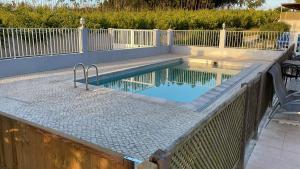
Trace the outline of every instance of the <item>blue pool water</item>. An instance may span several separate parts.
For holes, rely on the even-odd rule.
[[[166,84],[163,84],[157,87],[151,88],[137,92],[137,93],[149,96],[163,98],[169,100],[177,101],[182,102],[190,102],[202,95],[211,89],[212,88],[198,85],[193,86],[189,84],[179,83],[180,84],[174,83],[170,83]]]
[[[146,72],[141,73],[137,72],[129,77],[116,78],[105,82],[102,81],[99,85],[102,87],[109,88],[121,91],[130,92],[153,97],[161,98],[173,101],[180,102],[190,102],[196,99],[213,88],[235,75],[236,73],[229,72],[220,69],[216,66],[204,64],[196,64],[191,65],[187,63],[180,63],[176,65],[167,66],[163,68],[156,69]],[[90,84],[96,85],[95,81]]]

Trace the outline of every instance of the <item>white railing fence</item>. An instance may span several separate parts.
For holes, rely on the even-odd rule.
[[[26,29],[18,28],[0,28],[0,59],[9,58],[13,58],[30,56],[47,55],[61,54],[68,53],[76,53],[79,51],[78,44],[79,40],[78,39],[78,29],[62,28],[58,29],[54,28],[24,28]]]
[[[77,29],[69,28],[0,28],[0,59],[6,59],[31,56],[54,55],[72,53],[82,53],[96,51],[104,51],[137,48],[155,47],[172,45],[177,46],[190,46],[228,48],[253,49],[266,50],[286,50],[291,42],[296,43],[298,48],[294,51],[300,52],[300,38],[299,33],[259,31],[237,31],[215,30],[147,30],[125,29],[89,29],[82,27]]]
[[[153,41],[153,37],[154,33],[153,30],[133,30],[134,36],[134,45],[138,46],[139,47],[150,47],[154,46]]]
[[[89,30],[88,39],[88,44],[89,51],[103,51],[112,50],[113,48],[112,38],[110,33],[108,29],[91,29]]]
[[[153,41],[153,30],[144,30],[126,29],[113,29],[113,48],[116,49],[138,48],[143,47],[152,47],[154,46]]]
[[[168,46],[168,31],[164,30],[160,30],[160,45],[163,46]]]
[[[174,39],[173,37],[174,40],[173,44],[179,46],[192,46],[211,47],[217,47],[219,46],[220,36],[220,31],[218,30],[174,30]]]
[[[139,48],[148,47],[154,47],[154,34],[153,30],[116,29],[87,29],[87,35],[80,33],[81,29],[65,28],[0,28],[0,59],[6,59],[33,56],[52,55],[82,52],[80,45],[87,45],[88,51],[105,51],[117,49]],[[85,44],[80,43],[84,38],[80,36],[87,36],[87,43]]]
[[[284,50],[288,48],[290,40],[290,33],[288,32],[263,31],[262,31],[226,31],[226,36],[225,47],[228,48],[237,48],[250,49],[271,50]]]
[[[132,48],[133,46],[132,31],[129,29],[113,29],[113,36],[112,34],[113,42],[113,48],[116,49],[121,49]]]

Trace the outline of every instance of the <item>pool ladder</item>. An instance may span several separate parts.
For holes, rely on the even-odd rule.
[[[83,63],[79,63],[75,65],[73,69],[74,73],[74,88],[77,88],[76,81],[77,81],[76,77],[77,73],[77,68],[81,67],[83,70],[84,77],[86,88],[86,90],[89,90],[88,83],[89,69],[94,68],[95,68],[96,72],[96,77],[97,85],[99,85],[99,74],[98,67],[95,65],[94,64],[90,65],[86,68],[85,69],[85,65]]]

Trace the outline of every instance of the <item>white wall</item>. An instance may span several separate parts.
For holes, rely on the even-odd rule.
[[[265,50],[245,49],[224,48],[223,49],[219,48],[211,47],[205,47],[185,46],[172,46],[171,49],[171,53],[177,54],[194,56],[198,57],[205,56],[222,57],[224,59],[228,58],[228,59],[232,58],[236,58],[237,60],[241,60],[246,59],[244,60],[249,60],[249,58],[255,60],[267,61],[271,61],[275,59],[285,52],[283,51],[277,51]]]
[[[124,60],[138,58],[146,57],[164,54],[169,53],[169,47],[151,47],[149,48],[145,48],[129,49],[121,50],[103,51],[82,53],[70,54],[59,55],[49,56],[37,56],[24,58],[10,59],[0,61],[0,78],[4,77],[20,75],[23,74],[39,72],[52,70],[73,67],[76,63],[93,64],[104,63]]]

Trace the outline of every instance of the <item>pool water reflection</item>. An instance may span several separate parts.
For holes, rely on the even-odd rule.
[[[102,87],[114,89],[122,91],[135,93],[153,97],[156,97],[179,102],[190,102],[194,100],[205,93],[229,79],[239,72],[241,70],[232,70],[228,69],[220,68],[216,66],[207,64],[193,64],[184,62],[178,65],[168,67],[160,69],[145,73],[137,74],[133,76],[120,79],[115,79],[111,81],[100,84]]]

